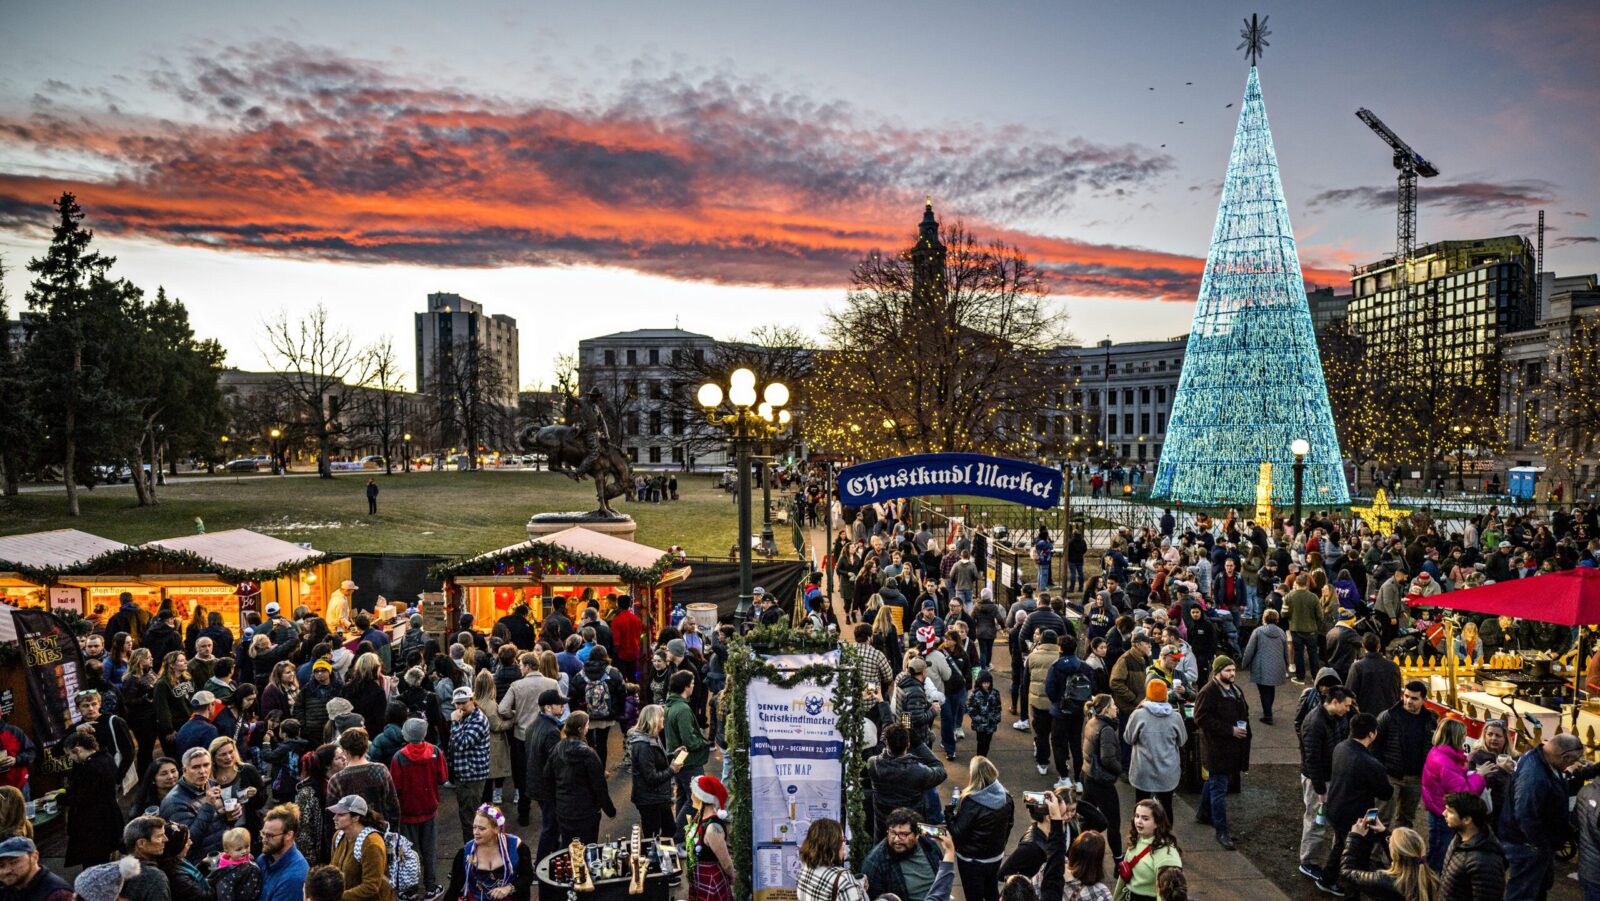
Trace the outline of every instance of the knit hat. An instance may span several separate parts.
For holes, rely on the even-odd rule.
[[[680,657],[686,656],[687,652],[686,643],[680,638],[670,639],[666,646],[669,654]]]
[[[327,659],[323,658],[315,661],[312,666],[312,671],[315,672],[319,670],[323,670],[331,672],[333,669],[332,663]]]
[[[405,721],[401,730],[404,740],[409,743],[415,743],[423,741],[427,734],[427,724],[425,720],[418,718],[412,718]]]
[[[78,875],[74,883],[74,895],[84,901],[116,901],[121,895],[125,881],[138,875],[142,867],[134,857],[123,857],[119,861],[94,866],[86,869]]]
[[[1213,659],[1211,670],[1214,674],[1226,668],[1232,666],[1237,666],[1236,661],[1227,655],[1219,655]]]
[[[693,797],[703,803],[715,805],[716,815],[720,818],[727,818],[728,791],[721,781],[715,777],[708,775],[701,775],[691,783],[691,790]]]
[[[555,705],[564,705],[568,702],[560,693],[558,689],[546,689],[538,696],[538,705],[541,707]]]
[[[1165,703],[1168,699],[1168,687],[1166,683],[1160,679],[1153,678],[1147,681],[1145,694],[1147,701]]]
[[[354,709],[353,704],[349,699],[341,697],[336,697],[328,700],[325,705],[326,714],[328,719],[335,719],[346,714],[352,713]]]

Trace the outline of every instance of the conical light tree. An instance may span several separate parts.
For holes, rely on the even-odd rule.
[[[1304,498],[1308,505],[1346,504],[1349,496],[1305,289],[1256,67],[1251,67],[1174,405],[1154,487],[1155,496],[1192,504],[1254,504],[1262,461],[1272,464],[1273,503],[1293,501],[1292,443],[1302,439],[1310,444],[1305,459]]]

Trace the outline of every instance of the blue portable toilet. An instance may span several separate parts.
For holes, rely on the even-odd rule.
[[[1545,471],[1544,467],[1521,466],[1508,469],[1508,494],[1520,500],[1533,500],[1536,495],[1536,486],[1539,476]]]

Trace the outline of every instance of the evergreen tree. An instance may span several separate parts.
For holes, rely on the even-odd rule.
[[[19,358],[21,351],[20,344],[13,347],[13,338],[21,338],[10,333],[8,298],[4,285],[6,269],[4,260],[0,258],[0,410],[6,411],[0,418],[0,489],[6,497],[17,496],[25,463],[22,448],[26,446],[33,431],[31,424],[32,408],[21,381]]]
[[[108,274],[114,259],[91,250],[92,232],[82,227],[83,212],[72,193],[63,193],[56,204],[58,218],[47,253],[27,264],[34,277],[26,298],[33,316],[27,325],[28,338],[23,358],[24,388],[37,410],[37,460],[43,468],[60,468],[66,491],[69,515],[79,515],[78,485],[95,482],[94,466],[121,459],[132,411],[117,384],[127,373],[117,356],[125,341],[135,334],[128,312],[138,301],[138,290],[125,281],[113,281]]]

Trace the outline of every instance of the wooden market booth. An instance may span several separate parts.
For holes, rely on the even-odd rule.
[[[302,604],[318,616],[324,612],[328,594],[350,577],[350,558],[333,558],[318,550],[245,529],[238,529],[157,540],[136,549],[141,582],[159,590],[160,600],[171,600],[181,620],[187,622],[196,603],[222,614],[224,623],[237,636],[242,630],[242,613],[254,610],[263,613],[267,604],[277,602],[286,617]]]
[[[461,613],[471,613],[475,630],[487,631],[518,603],[527,602],[532,622],[539,623],[556,603],[576,624],[589,597],[598,600],[602,617],[609,619],[614,612],[616,595],[627,593],[633,598],[635,611],[645,622],[650,635],[658,624],[667,622],[672,603],[670,590],[689,576],[690,567],[665,551],[578,526],[436,568],[429,574],[443,582],[453,625]]]
[[[105,602],[86,597],[83,590],[56,584],[57,574],[111,553],[129,550],[128,545],[75,529],[57,530],[0,537],[0,603],[20,609],[50,609],[82,615],[94,613],[94,604]],[[104,613],[107,617],[115,612],[118,604],[114,594]]]

